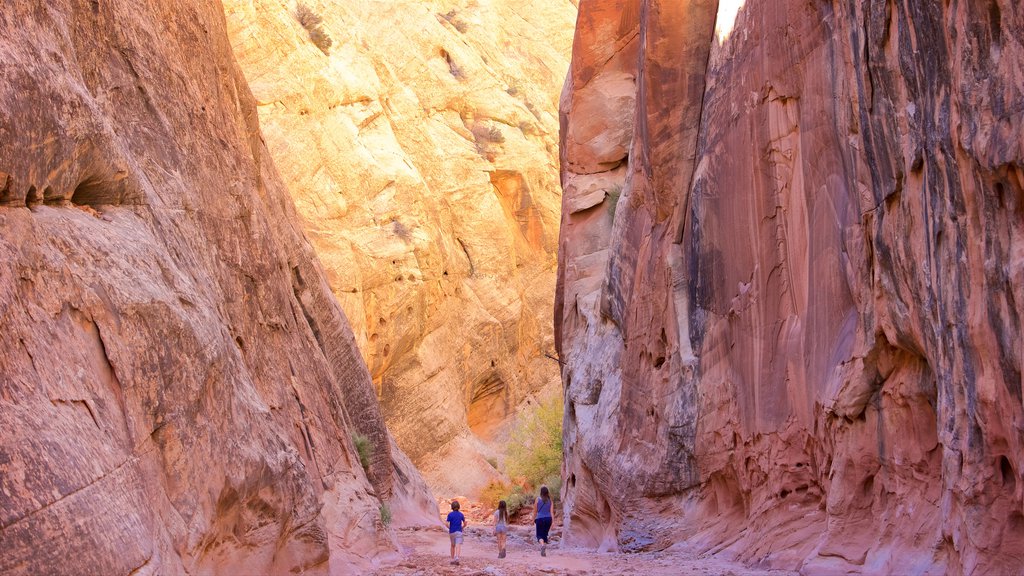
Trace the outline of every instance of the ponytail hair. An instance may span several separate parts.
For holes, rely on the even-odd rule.
[[[498,505],[499,518],[499,522],[507,523],[508,519],[507,506],[506,501],[501,500]]]

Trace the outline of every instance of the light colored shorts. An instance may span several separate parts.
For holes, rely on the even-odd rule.
[[[458,545],[463,543],[463,534],[460,530],[459,532],[450,533],[450,540],[452,545]]]
[[[508,530],[507,525],[503,524],[497,524],[495,527],[495,534],[504,534],[508,532]]]

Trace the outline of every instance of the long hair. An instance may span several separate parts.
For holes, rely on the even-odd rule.
[[[506,501],[500,500],[498,506],[499,518],[499,522],[507,523],[508,519],[507,506]]]
[[[550,493],[548,487],[545,485],[540,487],[540,496],[542,500],[547,501],[551,501]]]

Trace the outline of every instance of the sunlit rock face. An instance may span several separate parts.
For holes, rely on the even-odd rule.
[[[391,429],[399,443],[439,494],[472,493],[496,475],[509,422],[520,407],[540,394],[559,390],[558,364],[543,355],[554,353],[552,316],[559,214],[557,101],[568,65],[576,8],[570,0],[418,1],[324,0],[306,3],[333,42],[326,54],[315,46],[298,20],[295,4],[264,0],[226,0],[225,9],[232,45],[256,98],[263,133],[327,273],[330,286],[349,317]]]
[[[1024,304],[1024,53],[1024,5],[1012,1],[898,3],[864,2],[595,0],[581,3],[572,62],[561,104],[563,203],[556,319],[566,393],[566,538],[569,543],[627,549],[661,548],[680,541],[756,563],[801,569],[808,573],[1016,573],[1024,556],[1022,350],[1020,318]]]
[[[299,226],[293,206],[262,143],[254,103],[232,57],[219,1],[54,0],[46,2],[6,2],[0,19],[0,337],[0,574],[344,573],[396,547],[380,519],[381,503],[389,503],[398,523],[437,513],[423,481],[390,440],[352,333]],[[374,448],[365,474],[351,439],[355,431],[367,436]]]

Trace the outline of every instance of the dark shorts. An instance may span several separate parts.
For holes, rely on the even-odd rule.
[[[548,517],[546,518],[541,518],[535,519],[536,529],[536,539],[548,543],[548,536],[552,523],[552,518]]]

